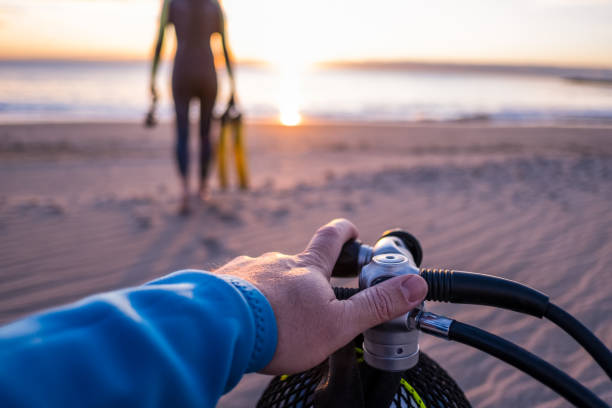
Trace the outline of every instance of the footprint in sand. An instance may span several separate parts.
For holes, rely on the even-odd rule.
[[[133,208],[130,213],[130,216],[136,225],[139,230],[147,230],[153,227],[158,223],[159,219],[159,215],[154,207],[147,205],[137,207]]]
[[[243,220],[238,214],[237,212],[228,211],[222,208],[216,204],[211,204],[208,209],[210,213],[220,219],[222,222],[230,224],[242,224]]]
[[[65,206],[62,205],[58,203],[52,202],[47,204],[46,204],[41,207],[42,213],[45,215],[57,216],[61,216],[65,214],[66,210]]]
[[[135,221],[138,228],[142,230],[146,230],[150,229],[153,225],[154,221],[152,216],[147,214],[135,214],[134,217],[134,221]]]
[[[200,241],[202,245],[206,248],[206,250],[211,252],[218,253],[224,251],[224,246],[222,242],[218,238],[212,237],[202,237]]]
[[[355,211],[355,207],[353,203],[349,202],[344,202],[340,207],[342,212],[351,213]]]
[[[283,206],[282,206],[273,210],[271,213],[272,218],[276,219],[283,218],[290,214],[290,210],[289,207]]]
[[[61,216],[66,214],[67,210],[65,204],[51,200],[46,200],[43,202],[38,198],[31,198],[17,204],[15,207],[18,212],[23,215],[28,214],[32,214],[36,216]]]

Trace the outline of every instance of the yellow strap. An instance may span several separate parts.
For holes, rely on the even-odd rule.
[[[401,384],[407,391],[417,404],[419,408],[426,408],[426,406],[415,389],[403,378],[400,381]]]
[[[224,190],[228,188],[227,161],[227,141],[229,129],[229,124],[222,123],[217,147],[217,155],[218,175],[220,187]]]

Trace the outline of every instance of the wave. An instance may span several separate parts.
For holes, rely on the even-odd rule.
[[[506,109],[493,112],[477,111],[467,112],[463,111],[442,113],[434,111],[411,111],[402,113],[395,111],[374,110],[348,113],[337,112],[333,113],[315,112],[304,112],[304,118],[315,120],[332,121],[336,120],[347,121],[421,123],[473,123],[482,122],[500,124],[591,124],[612,125],[612,110],[534,110]]]
[[[510,108],[493,111],[463,110],[464,109],[453,110],[440,106],[424,109],[420,107],[385,107],[378,106],[355,109],[318,110],[308,109],[300,112],[306,121],[377,122],[375,123],[394,122],[422,124],[431,123],[464,123],[527,124],[593,124],[612,125],[612,109],[589,109],[585,110],[567,109],[514,109]],[[141,121],[146,111],[138,106],[124,107],[97,105],[74,105],[62,103],[0,103],[0,123],[23,122],[40,122],[44,121],[61,122],[94,120],[113,121]],[[277,119],[276,111],[273,106],[259,105],[245,108],[245,115],[248,119],[268,121]],[[170,103],[160,106],[159,115],[160,120],[169,121],[173,119],[173,111]],[[192,119],[197,119],[197,108],[192,111]]]

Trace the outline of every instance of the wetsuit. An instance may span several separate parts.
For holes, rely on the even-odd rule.
[[[181,271],[142,286],[93,296],[76,303],[26,318],[0,328],[0,407],[214,407],[221,395],[236,385],[244,373],[260,370],[268,364],[275,352],[277,341],[277,330],[274,312],[264,295],[250,283],[234,277],[214,275],[199,271]]]
[[[187,178],[189,170],[189,105],[191,100],[196,99],[200,101],[200,179],[202,183],[206,180],[211,157],[210,128],[213,109],[217,93],[217,79],[213,55],[210,45],[210,38],[212,34],[222,32],[223,28],[222,16],[219,4],[213,0],[170,0],[167,11],[167,22],[174,25],[177,41],[177,46],[172,77],[172,90],[175,106],[177,135],[176,148],[176,158],[180,174],[183,178]]]

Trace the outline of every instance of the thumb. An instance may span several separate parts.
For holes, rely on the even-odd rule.
[[[344,334],[350,339],[370,328],[397,317],[419,306],[424,299],[428,290],[427,283],[419,275],[407,275],[390,279],[362,291],[345,301],[345,318],[351,323],[345,326],[350,332]]]

